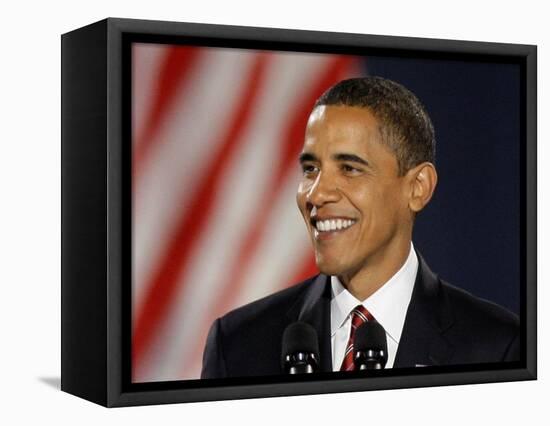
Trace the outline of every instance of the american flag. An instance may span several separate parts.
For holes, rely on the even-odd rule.
[[[355,56],[135,43],[132,48],[132,317],[132,381],[139,382],[196,379],[200,377],[202,354],[208,330],[213,321],[230,310],[298,282],[317,273],[310,243],[295,201],[295,195],[301,172],[297,160],[302,147],[305,126],[314,101],[330,86],[341,79],[359,75],[363,72],[361,59]]]

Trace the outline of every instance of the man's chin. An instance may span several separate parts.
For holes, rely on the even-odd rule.
[[[342,275],[345,272],[346,268],[338,262],[318,261],[317,262],[317,266],[320,272],[325,275],[334,276]]]

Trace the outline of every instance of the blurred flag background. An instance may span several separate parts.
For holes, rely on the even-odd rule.
[[[364,73],[362,58],[351,56],[144,44],[134,44],[132,50],[132,180],[133,214],[132,351],[132,373],[134,382],[196,379],[200,377],[202,354],[208,329],[214,320],[230,310],[284,288],[317,273],[308,236],[295,202],[295,195],[301,172],[297,160],[302,147],[305,126],[313,103],[330,86],[340,80]]]

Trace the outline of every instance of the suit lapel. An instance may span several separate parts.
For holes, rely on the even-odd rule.
[[[429,268],[418,252],[419,267],[413,292],[406,316],[404,326],[394,364],[394,368],[403,367],[410,367],[436,365],[442,365],[446,364],[454,352],[454,347],[444,338],[444,333],[453,323],[452,312],[448,303],[441,293],[439,279]]]
[[[319,340],[320,362],[321,371],[326,372],[332,371],[332,358],[330,329],[330,311],[331,291],[328,277],[320,273],[314,280],[307,290],[305,294],[291,309],[287,315],[291,321],[303,321],[313,326],[316,331]]]

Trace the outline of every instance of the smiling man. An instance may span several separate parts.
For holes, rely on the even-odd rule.
[[[297,195],[297,202],[311,238],[320,274],[293,287],[240,308],[215,321],[210,331],[204,353],[202,378],[230,377],[281,374],[281,342],[284,329],[295,321],[310,323],[320,339],[320,371],[348,371],[354,369],[352,358],[354,330],[358,324],[376,319],[385,330],[388,348],[387,368],[519,361],[519,327],[517,317],[504,309],[447,284],[431,271],[412,245],[412,232],[416,215],[429,203],[437,184],[434,129],[428,115],[418,99],[402,85],[377,77],[367,77],[343,81],[330,88],[315,104],[307,124],[303,149],[299,159],[303,172]]]

